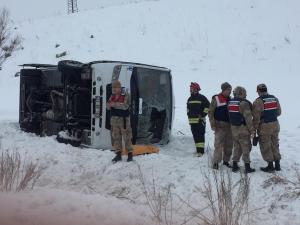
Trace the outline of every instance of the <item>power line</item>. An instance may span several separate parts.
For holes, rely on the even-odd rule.
[[[68,14],[74,13],[78,12],[77,0],[68,0]]]

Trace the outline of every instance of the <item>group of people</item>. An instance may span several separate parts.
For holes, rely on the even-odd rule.
[[[192,82],[190,86],[190,91],[191,95],[188,99],[187,104],[187,113],[196,148],[196,156],[201,157],[205,152],[205,141],[206,119],[208,114],[211,127],[215,134],[213,161],[213,169],[218,170],[223,159],[223,165],[231,168],[234,173],[240,170],[239,164],[240,158],[244,161],[246,174],[256,171],[250,165],[250,152],[253,144],[251,141],[258,138],[262,157],[268,164],[266,167],[260,169],[265,172],[281,171],[280,163],[281,157],[279,149],[279,136],[280,127],[277,118],[281,113],[281,109],[279,101],[275,96],[268,94],[268,90],[266,84],[259,84],[257,87],[258,98],[252,103],[246,99],[247,95],[246,89],[238,85],[233,91],[233,98],[230,97],[232,90],[232,86],[227,82],[222,84],[220,93],[213,96],[211,102],[203,95],[199,93],[201,89],[198,83]],[[118,80],[112,81],[112,94],[107,103],[107,109],[111,111],[111,127],[113,144],[116,154],[112,161],[117,162],[122,160],[122,138],[125,143],[125,148],[128,152],[128,156],[127,161],[132,161],[132,134],[129,109],[130,107],[130,98],[128,93],[122,92],[121,84]],[[229,163],[232,157],[232,164]]]
[[[252,140],[258,139],[262,157],[269,165],[260,169],[265,172],[281,171],[280,163],[281,157],[279,149],[279,136],[280,127],[277,118],[281,113],[281,109],[279,101],[275,96],[268,94],[268,90],[266,84],[259,84],[257,87],[258,98],[252,103],[246,99],[247,93],[245,88],[238,86],[233,90],[233,98],[230,97],[232,90],[232,86],[227,82],[222,84],[220,93],[213,96],[211,102],[203,95],[199,93],[201,89],[198,83],[192,82],[190,86],[190,91],[191,95],[187,102],[187,113],[196,148],[196,154],[200,157],[204,154],[205,144],[205,138],[206,116],[208,115],[211,127],[215,134],[213,161],[213,169],[218,170],[221,162],[235,172],[240,171],[239,163],[241,156],[245,166],[245,173],[251,173],[256,171],[250,167],[250,153],[252,146]],[[232,157],[232,164],[229,163]]]

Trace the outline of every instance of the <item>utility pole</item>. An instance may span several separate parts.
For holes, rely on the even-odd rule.
[[[68,0],[68,14],[74,13],[78,12],[77,1],[78,0]]]

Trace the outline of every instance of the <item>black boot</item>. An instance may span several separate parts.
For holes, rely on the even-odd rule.
[[[121,152],[117,152],[116,155],[112,160],[113,163],[115,163],[119,161],[123,161],[122,160]]]
[[[250,173],[255,172],[255,169],[254,169],[250,167],[250,163],[245,163],[245,173]]]
[[[232,172],[238,172],[240,169],[239,165],[238,167],[238,162],[233,161]]]
[[[129,162],[133,161],[133,156],[132,152],[129,152],[128,155],[127,162]]]
[[[204,154],[204,149],[202,148],[197,148],[196,151],[197,151],[196,154],[197,157],[202,157]]]
[[[280,160],[276,160],[275,163],[275,170],[277,171],[281,171]]]
[[[273,165],[273,162],[268,162],[268,166],[267,167],[263,167],[259,168],[262,170],[260,171],[266,172],[270,172],[268,173],[273,172],[274,172],[275,169]]]
[[[232,167],[228,162],[224,161],[223,160],[223,165],[227,166],[228,168],[232,168]]]
[[[218,163],[214,163],[213,165],[213,169],[218,170],[219,168],[219,167]]]

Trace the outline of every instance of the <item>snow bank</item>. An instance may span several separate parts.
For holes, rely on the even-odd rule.
[[[22,193],[0,193],[0,225],[32,225],[34,224],[45,225],[113,225],[119,224],[126,225],[142,225],[151,224],[143,216],[145,208],[138,207],[127,203],[127,202],[110,197],[110,198],[97,195],[85,195],[74,192],[54,190],[43,188],[43,189]]]
[[[128,215],[128,220],[137,217],[137,222],[141,215],[149,225],[153,220],[153,215],[148,207],[140,177],[139,166],[150,191],[153,191],[153,181],[155,182],[157,190],[161,188],[163,190],[170,185],[174,197],[174,224],[182,224],[185,215],[190,215],[191,209],[183,204],[175,195],[188,202],[196,208],[200,209],[206,206],[205,200],[199,191],[205,181],[203,177],[203,171],[209,171],[209,156],[213,152],[209,152],[202,158],[193,157],[194,145],[188,129],[178,125],[173,134],[173,140],[168,146],[161,148],[160,153],[136,157],[132,163],[127,163],[125,157],[121,163],[113,164],[109,161],[115,156],[112,152],[92,149],[78,148],[58,143],[54,137],[46,137],[42,138],[20,131],[17,124],[12,122],[0,122],[0,138],[2,150],[17,150],[26,161],[33,161],[46,168],[36,185],[37,190],[46,193],[51,189],[64,192],[77,192],[80,197],[81,201],[89,201],[94,198],[96,202],[104,197],[110,199],[122,199],[120,208],[123,204],[128,204],[127,213],[123,212],[124,218]],[[279,184],[263,188],[265,182],[271,175],[260,171],[259,167],[266,165],[262,159],[258,148],[254,147],[251,153],[252,166],[258,171],[250,175],[251,183],[249,209],[256,209],[252,224],[260,224],[263,220],[265,225],[272,225],[277,221],[289,225],[300,225],[300,201],[296,198],[279,199],[280,196],[290,190],[289,185]],[[282,171],[276,174],[295,181],[295,169],[300,168],[299,161],[298,147],[300,143],[300,129],[289,132],[283,132],[281,148],[283,157],[282,164]],[[77,209],[75,214],[79,212],[78,203],[74,199],[67,208],[75,207]],[[239,174],[231,174],[234,182],[239,181]],[[107,218],[114,218],[114,211],[107,212]],[[208,133],[207,142],[212,143],[212,134]],[[141,210],[132,215],[132,208],[137,208]],[[88,211],[83,211],[81,215],[86,215]],[[175,211],[179,206],[179,213]],[[51,204],[50,208],[55,207]],[[194,221],[189,224],[197,223]]]

